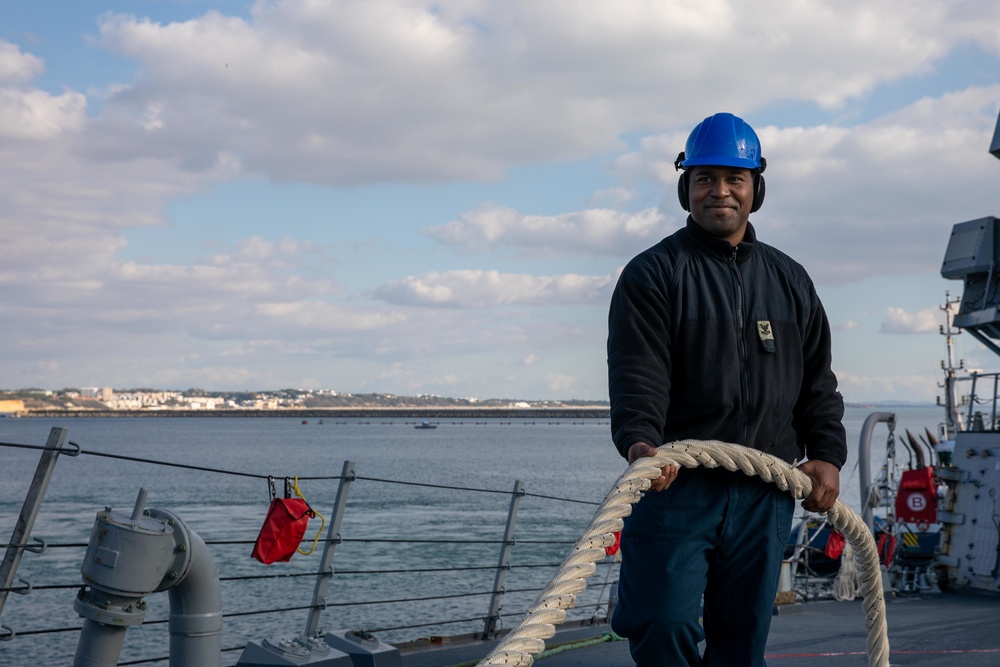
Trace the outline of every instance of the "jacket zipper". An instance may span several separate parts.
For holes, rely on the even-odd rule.
[[[744,334],[745,325],[744,306],[744,289],[741,275],[736,261],[738,249],[735,245],[728,260],[735,280],[737,340],[740,360],[740,373],[742,404],[740,411],[741,419],[739,444],[749,446],[748,439],[749,435],[749,407],[750,403],[749,388],[750,387],[746,338]]]

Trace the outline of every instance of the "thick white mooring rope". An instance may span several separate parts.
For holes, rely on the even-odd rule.
[[[615,532],[621,530],[624,518],[665,464],[676,464],[683,467],[723,468],[759,477],[802,500],[812,491],[812,482],[804,473],[774,456],[750,448],[717,441],[684,440],[662,446],[655,457],[643,457],[631,465],[616,482],[595,514],[591,524],[577,541],[570,554],[522,620],[477,666],[506,665],[529,667],[533,664],[533,656],[545,650],[544,640],[554,635],[556,625],[566,620],[566,610],[574,606],[577,594],[586,588],[586,579],[596,571],[596,562],[605,558],[605,547],[613,544]],[[828,522],[843,534],[853,549],[862,581],[863,605],[868,633],[867,650],[869,667],[889,667],[889,651],[881,575],[874,537],[859,516],[839,500],[828,513]]]
[[[853,549],[850,544],[845,544],[840,560],[840,568],[834,580],[833,596],[836,601],[852,601],[862,594],[862,582],[857,569],[856,559],[854,558]]]

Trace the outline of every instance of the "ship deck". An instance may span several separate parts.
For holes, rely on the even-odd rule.
[[[886,602],[891,666],[952,667],[983,667],[1000,665],[1000,595],[929,594],[924,596],[899,598]],[[766,657],[769,667],[856,667],[867,664],[864,615],[861,600],[851,602],[817,601],[780,607],[772,623]],[[546,641],[547,652],[536,657],[536,663],[549,667],[634,667],[626,640],[591,642],[611,632],[606,624],[560,630],[556,636]],[[404,667],[465,667],[474,665],[492,649],[495,643],[484,642],[411,650],[403,655]]]

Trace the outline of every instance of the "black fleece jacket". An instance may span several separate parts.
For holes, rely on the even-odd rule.
[[[703,231],[689,216],[686,226],[636,257],[624,268],[613,295],[609,315],[608,357],[612,439],[622,456],[639,440],[655,446],[682,439],[718,440],[749,446],[791,462],[807,458],[829,462],[841,468],[847,459],[846,436],[842,422],[844,406],[831,365],[831,335],[826,315],[806,270],[785,254],[756,240],[755,230],[749,223],[744,240],[736,247]]]

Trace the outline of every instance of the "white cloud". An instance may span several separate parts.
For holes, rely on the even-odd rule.
[[[995,49],[997,40],[983,27],[1000,21],[1000,8],[990,5],[902,0],[876,3],[853,0],[836,3],[768,1],[757,3],[624,0],[611,7],[560,0],[493,3],[452,0],[429,6],[417,0],[343,0],[329,3],[276,1],[258,3],[249,21],[212,12],[187,21],[163,25],[125,15],[106,16],[99,25],[103,47],[140,63],[143,76],[108,98],[103,121],[120,129],[148,124],[151,113],[161,135],[160,151],[172,146],[238,153],[249,167],[278,179],[340,184],[402,179],[497,178],[513,164],[541,160],[567,160],[618,147],[621,135],[650,127],[686,125],[719,108],[753,109],[776,99],[797,99],[835,108],[882,83],[929,71],[937,59],[962,40],[974,40]],[[736,62],[753,64],[752,75],[716,80]]]
[[[247,239],[240,240],[236,245],[235,250],[232,254],[224,254],[213,256],[210,261],[214,264],[240,263],[255,264],[296,256],[317,250],[315,244],[311,242],[304,242],[285,237],[276,242],[258,236],[254,236]]]
[[[937,386],[940,377],[932,373],[901,372],[897,374],[883,375],[863,375],[844,373],[838,370],[837,375],[839,388],[844,397],[856,397],[856,402],[901,400],[908,401],[921,401],[932,403],[936,400],[939,390]]]
[[[40,140],[52,140],[63,138],[66,132],[79,129],[83,123],[86,109],[86,98],[81,94],[70,91],[56,97],[37,90],[26,90],[0,87],[0,136],[8,142],[17,141],[22,149],[27,148],[30,142]],[[30,148],[38,149],[37,144]]]
[[[941,325],[940,320],[941,315],[939,309],[933,308],[925,309],[915,313],[908,313],[903,309],[895,307],[886,308],[886,318],[880,326],[880,333],[899,334],[932,333],[938,332]]]
[[[637,193],[633,188],[621,187],[614,187],[601,190],[593,194],[586,202],[587,206],[592,207],[606,206],[616,208],[624,207],[632,202],[636,197]]]
[[[566,396],[573,396],[578,383],[576,378],[570,375],[562,374],[550,374],[547,379],[549,388],[553,395]]]
[[[377,289],[374,296],[393,304],[406,305],[437,306],[455,308],[487,308],[515,304],[541,306],[606,303],[613,287],[614,276],[592,276],[574,275],[538,276],[523,274],[513,274],[482,270],[457,270],[445,272],[434,272],[393,281]]]
[[[17,45],[0,40],[0,86],[4,86],[27,83],[43,72],[45,68],[42,60],[31,54],[23,53]]]
[[[560,255],[629,256],[662,238],[668,231],[668,220],[654,209],[630,213],[606,209],[590,209],[577,212],[548,216],[524,214],[508,207],[487,203],[462,215],[459,220],[425,230],[425,234],[443,243],[463,250],[488,251],[504,247],[512,248],[525,255],[555,256]]]

